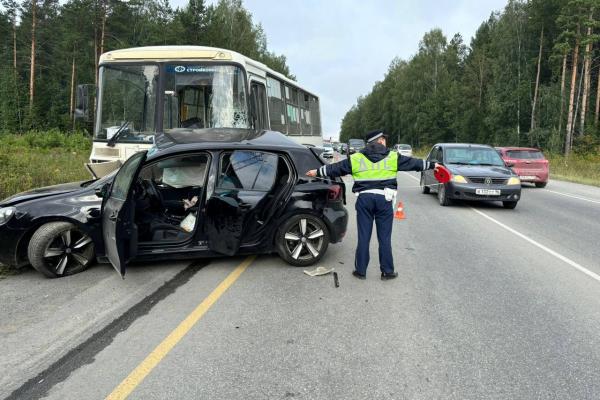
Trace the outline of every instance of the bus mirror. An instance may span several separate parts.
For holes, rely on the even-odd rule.
[[[76,95],[76,102],[75,106],[74,115],[76,119],[81,119],[85,121],[90,121],[90,105],[93,104],[92,101],[94,89],[94,85],[90,84],[83,84],[77,86]]]

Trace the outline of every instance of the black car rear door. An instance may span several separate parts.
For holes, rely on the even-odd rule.
[[[146,157],[146,151],[135,154],[122,166],[115,176],[109,194],[104,200],[102,207],[102,223],[103,237],[106,254],[110,262],[121,277],[125,277],[126,263],[137,254],[137,228],[133,220],[135,204],[133,200],[133,184],[136,180]]]
[[[278,156],[272,153],[250,150],[238,150],[224,153],[220,156],[215,189],[206,204],[206,232],[210,249],[221,254],[230,255],[236,254],[245,236],[254,224],[260,224],[257,216],[261,214],[269,192],[273,186],[277,170]]]

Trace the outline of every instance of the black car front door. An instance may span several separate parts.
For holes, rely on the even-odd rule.
[[[215,189],[206,205],[206,232],[210,249],[221,254],[230,255],[236,254],[246,234],[262,222],[259,218],[264,207],[268,201],[267,197],[274,184],[277,171],[278,156],[272,153],[249,150],[237,150],[232,152],[224,153],[220,158]]]
[[[102,222],[103,238],[107,257],[117,272],[124,278],[127,262],[137,254],[137,228],[134,222],[135,205],[133,199],[133,191],[132,187],[146,158],[146,151],[135,154],[122,166],[115,176],[109,194],[104,200],[102,207]]]

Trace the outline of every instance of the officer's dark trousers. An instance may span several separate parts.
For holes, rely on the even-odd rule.
[[[358,273],[365,275],[369,262],[369,247],[373,225],[373,220],[375,220],[379,245],[379,258],[380,268],[382,272],[390,273],[394,271],[391,241],[391,237],[393,222],[393,210],[391,201],[386,201],[384,195],[369,193],[360,194],[356,202],[357,221],[358,231],[358,242],[355,259],[355,268]]]

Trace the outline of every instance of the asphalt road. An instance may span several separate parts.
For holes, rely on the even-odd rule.
[[[600,188],[552,181],[545,190],[525,186],[522,199],[516,210],[504,210],[500,204],[462,204],[442,208],[434,195],[421,195],[415,174],[399,174],[399,199],[404,203],[407,220],[396,221],[393,234],[394,253],[399,279],[383,283],[379,278],[376,239],[371,240],[372,260],[366,282],[351,277],[356,236],[353,217],[345,242],[330,247],[320,266],[333,267],[339,273],[340,287],[335,289],[332,276],[310,277],[273,256],[260,256],[243,270],[244,258],[224,258],[172,272],[187,275],[177,283],[144,300],[95,337],[82,344],[12,394],[12,398],[97,399],[127,393],[130,399],[595,399],[600,398]],[[120,282],[115,273],[114,279],[104,277],[115,289],[106,295],[115,297],[120,285],[132,285],[135,274]],[[182,328],[180,323],[192,313],[196,318]],[[354,196],[349,196],[348,208],[354,217]],[[80,275],[106,271],[102,266]]]

